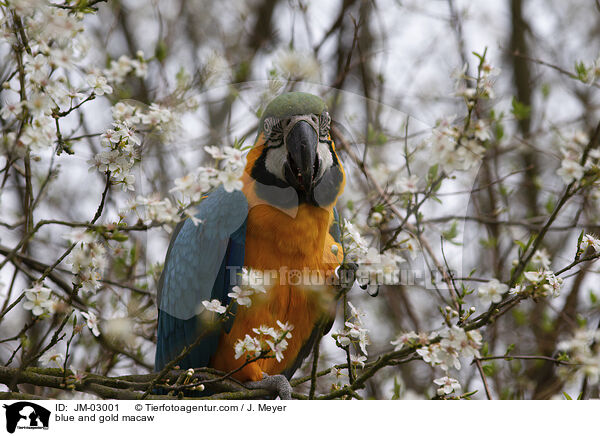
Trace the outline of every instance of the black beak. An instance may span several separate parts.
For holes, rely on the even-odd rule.
[[[286,140],[286,145],[288,154],[287,163],[285,169],[285,177],[289,184],[297,190],[309,193],[312,191],[314,179],[318,171],[317,147],[318,143],[318,136],[316,131],[308,122],[301,120],[294,125],[287,135]]]

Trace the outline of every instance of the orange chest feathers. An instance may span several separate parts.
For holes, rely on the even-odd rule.
[[[266,294],[258,293],[253,295],[251,307],[239,306],[231,332],[222,334],[211,366],[224,371],[231,371],[244,364],[244,357],[235,360],[234,346],[238,339],[243,339],[245,335],[256,336],[252,329],[264,326],[277,328],[277,321],[291,324],[294,328],[281,362],[271,358],[259,360],[243,368],[235,377],[242,381],[262,379],[262,372],[272,375],[280,373],[294,362],[299,351],[307,341],[317,323],[334,309],[334,290],[328,283],[335,269],[341,262],[342,250],[329,233],[332,216],[331,210],[301,204],[294,215],[290,215],[265,204],[251,207],[248,217],[245,251],[245,266],[263,272]],[[337,245],[337,255],[333,254],[332,245]]]

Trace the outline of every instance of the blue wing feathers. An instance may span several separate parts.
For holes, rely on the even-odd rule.
[[[158,294],[159,314],[155,363],[155,369],[159,370],[178,355],[185,346],[193,343],[202,331],[203,324],[200,315],[204,309],[201,303],[205,300],[217,299],[225,305],[229,303],[230,281],[229,268],[239,269],[243,266],[247,215],[248,207],[244,194],[239,191],[228,193],[221,186],[212,192],[200,203],[196,217],[202,221],[197,226],[189,219],[178,225],[173,233],[159,284]],[[219,333],[215,332],[204,340],[189,354],[178,363],[182,368],[201,367],[206,366],[217,348]]]

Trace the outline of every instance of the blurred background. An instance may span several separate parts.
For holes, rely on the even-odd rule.
[[[394,349],[390,342],[404,331],[430,331],[443,327],[447,294],[429,285],[433,252],[469,291],[493,277],[507,282],[519,249],[514,240],[525,241],[541,230],[565,188],[557,172],[569,144],[587,143],[598,123],[599,96],[596,78],[600,73],[600,5],[592,0],[506,0],[498,1],[436,0],[423,1],[361,0],[326,1],[264,0],[216,2],[188,0],[92,2],[97,11],[82,18],[88,55],[82,63],[85,69],[117,69],[120,57],[144,59],[145,73],[120,75],[111,83],[114,93],[90,102],[65,120],[63,128],[75,139],[74,155],[39,152],[40,160],[34,163],[35,186],[42,189],[49,161],[55,170],[35,217],[76,222],[89,220],[97,207],[106,179],[88,163],[101,149],[99,134],[111,126],[116,101],[147,108],[154,103],[164,107],[187,106],[171,120],[175,129],[168,135],[145,135],[139,152],[134,192],[111,188],[101,223],[115,222],[121,214],[134,224],[137,218],[130,207],[137,195],[169,196],[175,180],[211,160],[203,146],[251,146],[264,105],[281,92],[299,89],[320,95],[328,104],[333,120],[349,146],[350,154],[336,140],[349,181],[338,206],[343,217],[353,220],[375,248],[398,242],[408,267],[421,279],[413,285],[381,286],[376,298],[355,287],[347,298],[364,313],[364,326],[369,329],[369,361]],[[583,329],[596,331],[600,317],[598,267],[585,263],[567,272],[560,297],[524,301],[483,330],[483,356],[521,355],[546,356],[553,359],[490,359],[482,364],[493,399],[545,399],[561,397],[562,392],[598,398],[599,358],[592,350],[587,371],[568,371],[555,361],[560,355],[559,344]],[[81,302],[99,313],[101,335],[80,334],[70,362],[77,369],[111,375],[146,373],[153,367],[156,320],[156,288],[171,229],[157,226],[145,232],[128,232],[128,241],[107,243],[107,263],[99,290]],[[405,178],[415,173],[420,192],[432,186],[427,177],[439,157],[432,138],[448,126],[464,125],[467,117],[482,123],[480,160],[448,174],[433,195],[422,196],[424,202],[393,194],[394,202],[430,243],[432,253],[407,247],[401,228],[362,169],[366,164],[373,179],[390,192]],[[554,272],[572,262],[580,233],[599,232],[598,187],[590,185],[569,199],[543,242]],[[369,379],[361,396],[378,399],[425,399],[437,395],[433,380],[443,373],[419,360],[383,369]],[[17,171],[2,191],[0,214],[0,245],[13,248],[23,236],[20,226],[10,226],[22,218],[24,179]],[[48,224],[29,242],[26,254],[50,265],[67,246],[61,235],[69,230]],[[484,64],[473,52],[485,57],[486,68],[494,69],[490,89],[471,114],[466,88]],[[5,310],[30,279],[9,262],[0,272]],[[472,398],[487,398],[479,371],[471,361],[463,360],[462,369],[454,371],[465,392],[477,391]],[[320,369],[342,362],[346,357],[329,334],[322,343]],[[16,336],[32,314],[19,308],[2,322],[2,338]],[[7,362],[20,342],[13,340],[0,342],[0,362]],[[319,379],[319,392],[330,392],[332,385],[345,382],[334,374]],[[27,331],[28,341],[38,344],[47,330],[37,325]],[[485,310],[474,294],[466,294],[464,303]],[[373,212],[382,213],[383,222],[372,223]],[[310,373],[310,358],[297,375]],[[68,269],[56,271],[69,283]],[[340,317],[332,332],[344,328]],[[30,389],[40,395],[48,388]],[[47,322],[59,323],[58,314]]]

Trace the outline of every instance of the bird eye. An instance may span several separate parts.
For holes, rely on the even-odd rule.
[[[266,140],[267,146],[277,146],[283,144],[283,128],[282,124],[280,120],[274,117],[269,117],[264,120],[263,129]]]
[[[319,136],[321,140],[325,140],[329,138],[328,137],[330,129],[331,120],[330,116],[328,112],[324,111],[320,116],[319,121]]]

